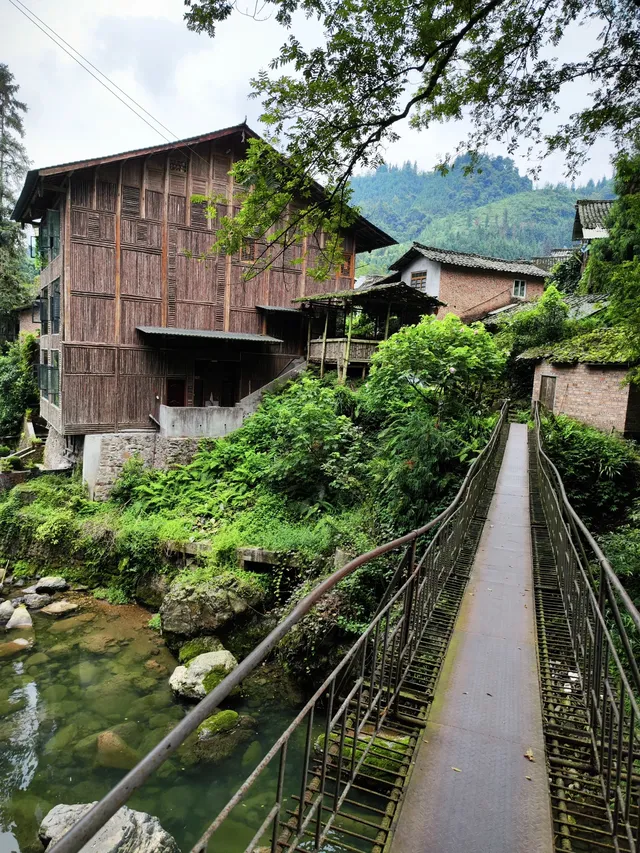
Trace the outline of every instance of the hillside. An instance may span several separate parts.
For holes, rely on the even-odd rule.
[[[419,172],[414,165],[408,163],[401,167],[382,167],[372,174],[353,179],[354,201],[369,219],[404,243],[399,246],[359,256],[357,273],[384,271],[413,239],[429,245],[509,258],[519,258],[545,254],[553,248],[570,244],[576,198],[613,198],[612,180],[606,179],[577,187],[560,184],[535,190],[529,178],[521,176],[511,160],[501,157],[487,158],[480,161],[481,173],[464,174],[465,158],[460,158],[446,176],[433,172]]]

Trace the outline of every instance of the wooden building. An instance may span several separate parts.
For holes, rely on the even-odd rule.
[[[393,244],[394,240],[360,216],[344,236],[344,259],[336,277],[317,283],[307,273],[325,247],[322,233],[288,248],[274,266],[246,282],[244,275],[260,247],[250,241],[237,256],[212,255],[199,259],[213,245],[221,216],[235,213],[240,189],[229,173],[233,163],[244,156],[249,139],[257,135],[244,124],[170,144],[30,171],[14,212],[15,220],[38,225],[41,256],[41,413],[61,437],[157,429],[160,405],[179,407],[232,406],[286,370],[304,352],[308,336],[304,316],[293,300],[314,293],[353,288],[355,253]],[[217,219],[207,219],[203,205],[192,201],[194,195],[221,196]]]

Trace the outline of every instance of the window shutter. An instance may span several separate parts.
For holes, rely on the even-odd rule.
[[[122,213],[135,216],[140,216],[140,190],[138,187],[128,186],[123,186],[122,191]]]

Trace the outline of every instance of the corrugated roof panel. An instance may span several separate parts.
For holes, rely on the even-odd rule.
[[[138,331],[146,335],[158,336],[181,337],[186,337],[206,339],[274,344],[282,344],[283,340],[270,336],[253,334],[223,331],[188,329],[184,329],[169,327],[152,327],[143,326],[136,327]]]

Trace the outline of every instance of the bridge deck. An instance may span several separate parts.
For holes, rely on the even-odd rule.
[[[535,629],[528,487],[527,426],[512,423],[498,481],[471,574],[445,660],[392,845],[392,853],[512,853],[545,853],[552,850],[552,830],[542,724]],[[524,756],[530,748],[534,763]]]

